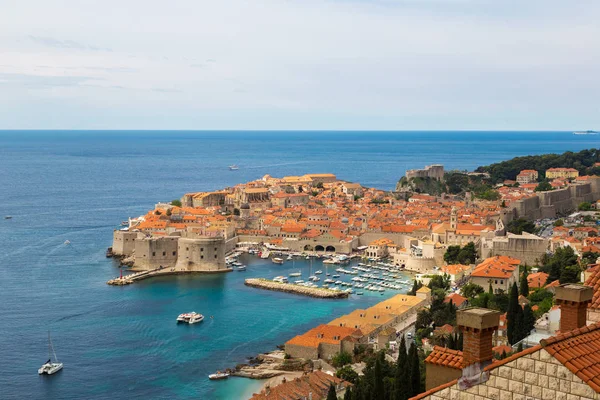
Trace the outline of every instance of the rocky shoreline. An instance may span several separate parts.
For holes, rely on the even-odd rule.
[[[245,279],[245,285],[252,287],[263,289],[298,294],[318,298],[333,298],[337,299],[342,298],[346,298],[350,295],[345,292],[338,291],[322,288],[313,288],[292,284],[275,282],[267,279],[255,278]]]
[[[296,374],[311,369],[310,361],[295,359],[286,359],[284,351],[277,350],[272,352],[264,354],[259,354],[257,357],[248,359],[248,364],[239,364],[233,369],[226,370],[230,375],[235,376],[258,380],[276,377],[281,375]]]

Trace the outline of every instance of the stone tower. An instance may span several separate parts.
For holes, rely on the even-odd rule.
[[[247,220],[250,216],[250,208],[249,204],[245,203],[240,206],[240,217],[245,220]]]
[[[456,230],[457,228],[457,211],[456,207],[453,207],[451,213],[451,219],[450,224],[451,230]]]

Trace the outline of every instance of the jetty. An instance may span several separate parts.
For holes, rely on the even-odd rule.
[[[180,275],[189,274],[208,274],[234,271],[232,268],[228,268],[211,271],[189,270],[185,269],[167,268],[157,268],[157,269],[142,271],[126,275],[121,274],[119,277],[106,281],[108,285],[120,286],[132,284],[134,282],[158,276]]]
[[[288,283],[281,283],[266,279],[260,278],[251,278],[245,280],[245,285],[248,286],[268,290],[279,291],[288,293],[292,293],[317,298],[332,298],[337,299],[342,298],[346,298],[350,295],[346,292],[330,290],[332,289],[307,287]]]

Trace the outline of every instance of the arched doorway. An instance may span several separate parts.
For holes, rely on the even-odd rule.
[[[319,252],[320,251],[325,251],[325,249],[322,245],[318,245],[315,247],[315,251]]]
[[[309,245],[305,245],[304,247],[304,251],[311,251],[315,250],[313,248],[313,246]]]
[[[334,246],[328,245],[330,246],[327,246],[325,250],[328,252],[335,252],[336,250]]]

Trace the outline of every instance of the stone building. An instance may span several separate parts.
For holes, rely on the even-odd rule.
[[[486,290],[491,285],[495,293],[501,292],[508,293],[514,282],[519,284],[519,270],[520,260],[504,256],[497,256],[485,260],[476,267],[471,274],[469,281],[480,286]]]
[[[538,172],[535,170],[523,170],[517,175],[516,180],[519,184],[524,184],[533,183],[537,181],[538,179]]]
[[[600,356],[600,323],[585,326],[585,316],[587,305],[591,298],[592,288],[571,284],[560,286],[557,291],[557,299],[567,318],[561,318],[559,335],[541,340],[540,344],[513,355],[503,360],[493,361],[492,340],[492,333],[498,326],[498,312],[485,309],[473,308],[457,312],[457,323],[464,333],[463,351],[449,357],[444,355],[445,350],[434,350],[426,362],[427,376],[432,375],[430,383],[441,385],[431,388],[428,383],[427,391],[410,400],[429,399],[433,400],[450,399],[496,400],[555,399],[568,399],[579,400],[600,398],[600,376],[596,371]],[[457,364],[462,365],[459,377],[456,369]],[[443,375],[450,380],[441,384]],[[448,370],[440,370],[439,366]]]
[[[429,177],[443,182],[444,176],[444,169],[443,165],[439,164],[427,165],[424,169],[415,169],[407,170],[405,174],[407,179],[418,178],[424,178]]]
[[[255,393],[249,400],[279,400],[283,399],[288,400],[321,400],[326,398],[331,385],[335,386],[337,398],[343,397],[346,388],[352,385],[349,383],[319,370],[316,370],[291,380],[283,379],[282,383],[273,387],[267,386],[259,393]]]
[[[285,343],[285,352],[294,358],[300,358],[313,360],[318,359],[330,360],[334,355],[343,351],[352,354],[355,346],[363,337],[362,332],[358,329],[353,328],[328,325],[320,325],[299,336],[297,336]]]

